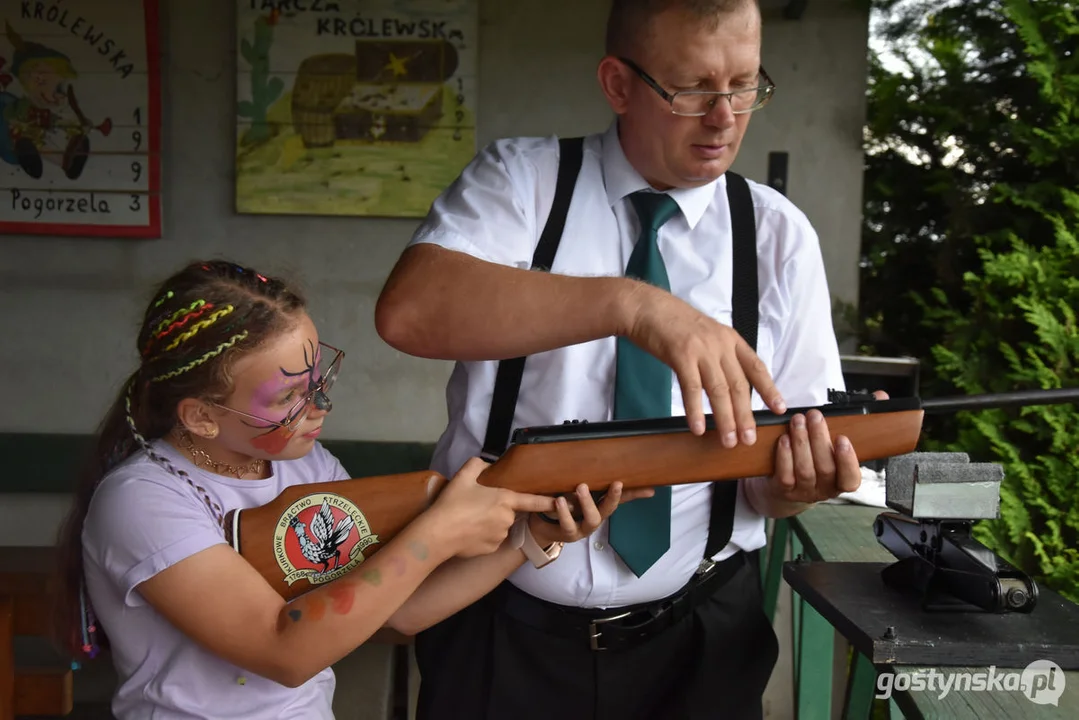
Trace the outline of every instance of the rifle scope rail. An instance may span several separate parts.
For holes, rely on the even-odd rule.
[[[985,410],[1009,407],[1063,404],[1079,400],[1078,387],[922,399],[918,397],[893,398],[879,401],[872,394],[854,393],[832,390],[828,391],[829,403],[824,405],[790,408],[783,414],[777,414],[769,410],[760,410],[753,413],[757,426],[786,425],[795,414],[803,414],[812,409],[819,409],[825,417],[864,415],[921,410],[928,414],[939,414],[969,410]],[[590,422],[586,420],[567,421],[560,425],[521,427],[514,431],[510,444],[518,445],[689,432],[686,417],[676,417]],[[715,430],[714,415],[705,414],[706,431]]]

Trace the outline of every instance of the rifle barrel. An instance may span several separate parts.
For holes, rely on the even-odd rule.
[[[1008,407],[1049,405],[1069,403],[1079,400],[1079,387],[1071,388],[1032,390],[962,396],[922,399],[922,408],[927,414],[953,412],[965,410],[984,410]]]

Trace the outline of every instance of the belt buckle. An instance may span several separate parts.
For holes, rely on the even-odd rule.
[[[599,625],[625,618],[633,613],[630,611],[626,611],[617,615],[592,620],[589,624],[589,628],[590,648],[594,651],[606,650],[607,648],[600,646],[599,640],[602,635]]]

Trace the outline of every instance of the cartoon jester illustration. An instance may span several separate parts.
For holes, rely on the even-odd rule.
[[[96,130],[107,136],[112,128],[108,118],[95,127],[84,115],[79,106],[72,81],[78,76],[68,56],[56,50],[36,42],[26,41],[6,22],[6,36],[14,51],[10,72],[4,73],[5,59],[0,56],[0,160],[20,167],[31,177],[37,179],[43,175],[43,160],[59,165],[68,178],[75,179],[82,173],[90,153],[89,131]],[[15,79],[23,94],[19,96],[7,90]]]

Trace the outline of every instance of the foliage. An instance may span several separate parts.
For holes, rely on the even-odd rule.
[[[923,396],[1075,386],[1079,352],[1075,313],[1079,300],[1079,168],[1079,23],[1072,3],[1037,0],[970,0],[961,3],[887,0],[877,5],[890,13],[884,27],[888,45],[903,60],[899,70],[887,68],[878,56],[872,59],[867,146],[866,220],[863,241],[860,341],[864,350],[882,355],[909,354],[923,359]],[[978,538],[1049,586],[1079,601],[1079,412],[1071,405],[961,414],[926,426],[931,448],[967,451],[973,460],[999,462],[1005,467],[1001,520],[979,525]]]

